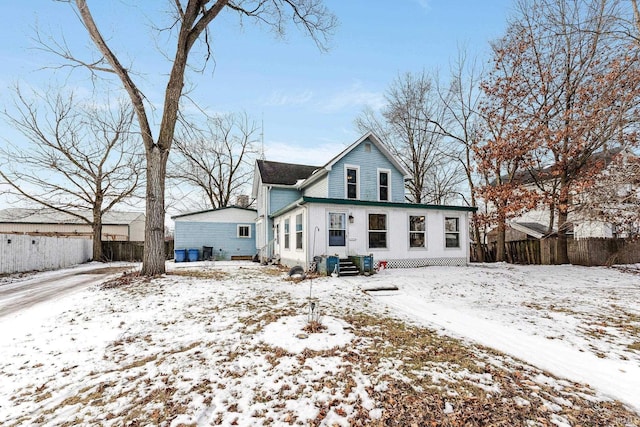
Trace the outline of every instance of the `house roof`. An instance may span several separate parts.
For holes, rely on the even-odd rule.
[[[520,231],[537,239],[541,239],[548,234],[548,227],[542,224],[535,222],[510,222],[510,226],[514,229]]]
[[[221,211],[228,209],[237,209],[245,211],[248,211],[256,213],[257,211],[256,209],[248,208],[232,205],[233,206],[229,206],[215,209],[211,209],[185,213],[172,216],[171,219],[183,218],[184,217],[196,215],[205,213]]]
[[[298,181],[306,179],[312,175],[319,167],[314,166],[286,163],[263,160],[257,160],[257,164],[261,178],[263,184],[280,185],[295,185]]]
[[[16,223],[39,224],[86,224],[86,222],[73,215],[51,209],[8,208],[0,210],[0,223]],[[140,212],[131,212],[109,211],[103,214],[102,221],[103,225],[127,225],[139,219],[144,219],[145,214]],[[90,211],[82,211],[78,210],[74,212],[91,222],[92,214]]]
[[[341,205],[360,206],[396,207],[399,208],[414,208],[430,210],[443,210],[452,211],[473,212],[477,211],[477,207],[461,206],[439,205],[408,203],[398,203],[382,201],[374,201],[345,199],[321,198],[304,196],[284,207],[270,215],[272,217],[276,217],[285,213],[303,204],[312,203],[317,203]]]

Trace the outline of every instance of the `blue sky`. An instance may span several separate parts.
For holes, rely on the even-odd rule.
[[[488,42],[502,35],[511,7],[511,0],[393,0],[327,0],[326,4],[337,16],[340,23],[327,53],[320,52],[311,40],[291,26],[285,39],[274,37],[267,29],[258,27],[247,21],[240,25],[236,14],[227,12],[217,18],[212,26],[214,59],[203,73],[191,73],[189,79],[193,89],[190,95],[200,106],[210,112],[246,112],[251,118],[264,123],[264,145],[267,159],[321,165],[360,136],[353,123],[365,106],[381,108],[385,90],[399,73],[438,70],[445,75],[451,59],[455,57],[458,45],[466,44],[469,52],[486,61],[488,57]],[[63,33],[67,43],[83,55],[90,43],[68,4],[47,0],[5,1],[0,6],[5,21],[0,29],[0,83],[2,87],[0,102],[3,108],[11,103],[9,87],[17,83],[42,89],[62,83],[75,90],[91,92],[91,82],[86,72],[42,68],[59,64],[57,58],[34,49],[35,28],[59,38]],[[156,5],[167,6],[161,1],[89,0],[98,24],[123,61],[140,73],[134,77],[147,97],[159,106],[170,64],[159,55],[154,43],[163,45],[165,38],[155,36],[149,21],[167,23],[166,14]],[[2,135],[19,138],[0,121]]]

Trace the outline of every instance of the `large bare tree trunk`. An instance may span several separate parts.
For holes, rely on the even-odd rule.
[[[506,221],[503,215],[499,215],[498,223],[497,236],[496,261],[499,262],[504,262],[506,259],[505,252],[506,230]]]
[[[94,202],[93,211],[92,233],[93,243],[93,261],[102,261],[103,256],[102,255],[102,201],[100,197],[97,197],[95,204]]]
[[[567,264],[570,262],[568,256],[568,248],[567,225],[568,213],[566,208],[564,208],[562,201],[559,206],[561,206],[558,211],[558,234],[556,250],[557,255],[556,260],[556,264]]]
[[[169,151],[160,148],[154,145],[147,152],[147,169],[146,208],[145,241],[142,274],[150,276],[162,274],[165,272],[165,262],[166,256],[164,251],[165,187],[166,165]]]

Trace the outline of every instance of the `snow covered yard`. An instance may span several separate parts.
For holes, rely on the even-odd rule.
[[[486,265],[463,268],[441,267],[386,271],[372,277],[318,278],[296,282],[287,280],[284,271],[249,263],[169,263],[172,274],[152,280],[121,280],[118,286],[98,286],[0,319],[0,425],[446,425],[601,425],[640,426],[640,275],[603,268]],[[304,331],[310,286],[321,307],[325,329],[317,333]],[[368,286],[397,284],[398,292],[364,292]]]

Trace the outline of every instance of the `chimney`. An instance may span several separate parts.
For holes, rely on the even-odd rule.
[[[241,194],[236,197],[236,204],[238,207],[245,208],[249,206],[249,196],[245,194]]]

